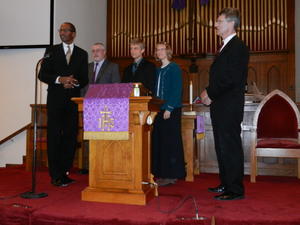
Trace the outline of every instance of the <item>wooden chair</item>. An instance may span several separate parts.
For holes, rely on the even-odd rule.
[[[300,118],[298,109],[295,103],[285,94],[279,90],[274,90],[263,99],[259,105],[254,115],[253,123],[254,127],[254,139],[251,149],[251,182],[256,182],[257,170],[257,157],[298,158],[298,177],[300,180],[300,159],[299,124]]]

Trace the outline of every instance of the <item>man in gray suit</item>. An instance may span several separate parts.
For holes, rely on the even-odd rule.
[[[97,84],[114,83],[119,83],[120,81],[119,66],[116,64],[106,59],[106,51],[105,47],[103,43],[96,43],[92,45],[91,50],[92,50],[93,62],[89,63],[88,68],[88,70],[89,84]],[[89,85],[87,85],[82,91],[81,94],[83,97],[86,93]]]
[[[89,84],[84,87],[81,91],[81,96],[83,96],[84,97],[88,89],[90,83],[91,84],[95,84],[116,83],[120,83],[120,81],[119,66],[116,64],[106,59],[106,49],[103,43],[94,43],[91,48],[93,60],[93,62],[89,63],[88,68],[88,72]],[[84,169],[79,172],[83,174],[88,173],[88,166],[88,162],[85,162]],[[88,156],[89,150],[88,141],[85,141],[84,145],[85,151],[84,151],[87,156]]]

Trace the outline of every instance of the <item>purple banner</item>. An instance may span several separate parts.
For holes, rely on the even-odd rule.
[[[129,126],[129,98],[134,84],[128,83],[116,83],[114,84],[100,84],[90,85],[87,93],[83,102],[83,110],[84,132],[85,139],[108,139],[112,139],[117,140],[120,136],[124,137],[124,133],[122,132],[128,132]],[[127,133],[125,136],[129,136]]]
[[[179,10],[184,9],[186,6],[186,0],[173,0],[172,7],[173,8]],[[209,2],[209,0],[200,0],[200,4],[203,5],[208,4]]]
[[[173,0],[172,8],[179,10],[185,8],[186,6],[186,0]]]
[[[203,5],[210,3],[209,2],[209,0],[200,0],[200,4]]]

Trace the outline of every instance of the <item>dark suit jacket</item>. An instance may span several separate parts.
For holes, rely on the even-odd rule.
[[[124,73],[122,80],[123,83],[135,82],[139,82],[143,84],[143,86],[149,90],[153,93],[154,93],[155,83],[156,67],[155,64],[144,59],[142,59],[137,68],[137,69],[133,75],[132,70],[133,63],[126,67]]]
[[[67,63],[62,43],[58,45],[51,46],[46,49],[45,55],[49,55],[49,58],[44,59],[38,76],[40,80],[48,84],[48,91],[47,102],[48,106],[51,105],[63,105],[73,97],[80,97],[80,89],[85,86],[88,82],[88,56],[87,52],[80,48],[75,45],[73,50],[69,65]],[[56,84],[55,82],[58,76],[69,76],[73,75],[78,81],[79,86],[71,89],[65,89],[62,84]]]
[[[236,35],[226,45],[215,59],[211,66],[210,71],[209,84],[207,88],[206,88],[208,95],[212,101],[211,107],[211,116],[225,121],[227,116],[233,117],[238,120],[242,121],[243,117],[244,101],[245,85],[247,78],[248,62],[249,56],[249,52],[247,47]]]
[[[119,83],[120,81],[119,66],[116,64],[106,59],[105,59],[97,75],[97,78],[95,84],[115,83]],[[92,80],[94,72],[94,62],[90,63],[89,62],[88,69],[89,82],[90,84],[94,83]],[[86,93],[88,89],[88,85],[82,89],[81,97],[82,95],[83,97]]]

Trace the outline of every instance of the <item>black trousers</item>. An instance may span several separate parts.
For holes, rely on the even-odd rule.
[[[47,147],[49,171],[50,175],[52,179],[56,179],[60,178],[68,172],[72,166],[77,143],[78,123],[78,108],[76,104],[70,100],[64,104],[59,106],[55,105],[47,104],[47,115],[48,119],[47,130]]]
[[[244,174],[244,155],[242,146],[241,135],[241,122],[240,116],[236,116],[233,114],[220,116],[219,112],[214,113],[214,110],[211,110],[211,117],[213,129],[215,148],[218,162],[219,170],[219,176],[221,181],[221,185],[225,186],[226,190],[233,192],[237,194],[244,194],[243,178]]]
[[[169,119],[165,120],[163,118],[164,110],[159,112],[155,119],[153,127],[152,138],[152,174],[157,178],[176,178],[180,179],[186,177],[183,147],[181,132],[181,108],[177,108],[172,111]]]

